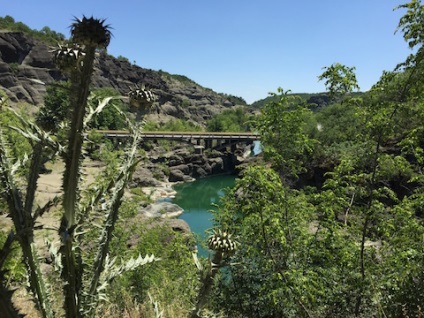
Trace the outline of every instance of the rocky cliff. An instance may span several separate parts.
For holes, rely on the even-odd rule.
[[[202,124],[212,116],[234,105],[223,96],[209,89],[203,87],[183,76],[174,76],[164,72],[145,69],[130,63],[123,59],[117,59],[105,53],[100,53],[97,59],[92,84],[94,88],[111,87],[119,91],[122,95],[126,95],[130,87],[139,84],[143,84],[153,91],[157,98],[156,110],[154,114],[150,115],[150,119],[161,121],[166,121],[172,118],[179,118],[193,121]],[[67,79],[55,68],[49,46],[20,32],[0,32],[0,89],[6,93],[12,104],[23,102],[37,107],[42,104],[46,90],[46,86],[54,81]]]

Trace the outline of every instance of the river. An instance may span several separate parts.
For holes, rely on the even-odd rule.
[[[208,235],[205,231],[213,227],[213,216],[210,210],[217,210],[213,206],[213,204],[218,204],[220,199],[225,193],[225,189],[233,187],[235,183],[235,175],[220,175],[218,176],[212,176],[196,180],[194,182],[178,184],[173,187],[177,193],[172,202],[180,206],[185,212],[178,218],[185,220],[189,224],[191,231],[195,233],[198,238],[199,243],[205,240]],[[208,254],[207,250],[198,244],[199,256],[207,256]]]
[[[185,212],[178,218],[185,220],[189,225],[191,230],[198,238],[198,243],[199,256],[208,256],[208,250],[200,245],[208,236],[207,230],[212,228],[213,224],[213,214],[209,211],[217,209],[212,204],[219,204],[220,197],[225,194],[225,190],[234,186],[236,177],[233,175],[219,175],[217,176],[211,176],[200,179],[193,182],[178,184],[173,187],[177,194],[171,201],[182,208]],[[252,151],[252,155],[258,155],[261,151],[261,145],[259,141],[255,141]]]

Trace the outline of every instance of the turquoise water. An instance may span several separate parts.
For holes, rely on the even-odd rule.
[[[200,241],[205,240],[209,234],[205,232],[213,226],[213,216],[210,210],[217,210],[213,206],[213,204],[219,204],[219,200],[224,194],[227,188],[232,188],[235,184],[235,176],[231,175],[222,175],[218,176],[212,176],[200,179],[193,182],[180,184],[173,186],[177,193],[172,202],[180,206],[185,211],[179,218],[184,220],[189,224],[191,231],[195,233],[199,238]],[[207,256],[209,252],[199,245],[199,256]]]

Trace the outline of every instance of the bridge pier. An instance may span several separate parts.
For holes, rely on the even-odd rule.
[[[194,146],[195,152],[195,154],[201,154],[199,155],[203,154],[203,151],[204,147],[200,145],[196,145]]]
[[[205,149],[212,149],[213,141],[212,139],[206,139],[204,140],[205,144]]]
[[[231,152],[234,153],[235,153],[235,152],[237,149],[237,145],[238,144],[234,143],[232,144],[231,145]]]

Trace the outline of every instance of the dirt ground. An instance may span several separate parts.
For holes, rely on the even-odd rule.
[[[35,201],[36,205],[42,206],[55,197],[60,195],[62,192],[62,174],[64,170],[64,163],[61,161],[57,161],[53,163],[50,162],[45,165],[47,169],[52,171],[49,173],[41,174],[37,183],[37,189]],[[88,160],[83,163],[85,180],[85,185],[88,185],[94,182],[95,178],[103,168],[101,163],[97,161],[88,161]],[[42,224],[48,227],[56,224],[58,220],[57,215],[55,218],[54,213],[47,213],[39,220]],[[8,230],[12,224],[12,221],[4,215],[0,215],[0,230]]]

